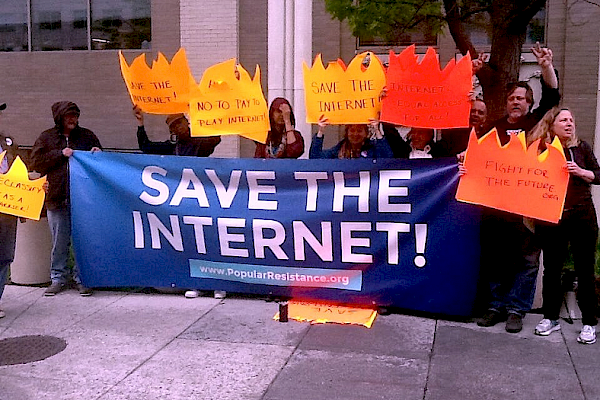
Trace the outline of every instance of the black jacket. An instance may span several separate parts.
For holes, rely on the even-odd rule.
[[[101,148],[101,144],[95,134],[88,129],[78,126],[70,132],[68,139],[59,127],[63,124],[60,120],[61,124],[42,132],[36,141],[32,149],[31,156],[33,169],[42,175],[46,175],[49,187],[46,199],[46,204],[49,210],[53,210],[69,206],[69,177],[68,166],[69,158],[62,155],[62,150],[67,147],[76,150],[88,151],[95,147]]]
[[[145,130],[144,126],[138,126],[137,135],[138,144],[141,151],[146,154],[173,155],[185,156],[208,157],[213,153],[215,148],[221,141],[221,136],[203,137],[192,137],[184,139],[179,139],[175,142],[169,140],[160,142],[150,141]]]
[[[600,185],[600,167],[591,147],[587,142],[581,140],[577,146],[565,149],[565,156],[568,161],[575,161],[579,167],[592,171],[595,177],[592,182],[588,182],[581,178],[570,174],[565,203],[565,209],[568,209],[579,206],[593,206],[591,190],[590,188],[591,184]]]
[[[527,135],[533,128],[551,108],[558,105],[561,97],[558,89],[551,88],[542,80],[542,96],[540,100],[539,106],[515,123],[508,122],[508,116],[505,116],[491,123],[478,133],[478,138],[484,135],[490,130],[495,127],[498,132],[498,136],[502,145],[504,145],[510,141],[510,135],[517,133],[519,131],[524,131]]]

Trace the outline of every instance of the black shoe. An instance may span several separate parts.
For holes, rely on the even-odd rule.
[[[517,333],[521,331],[523,326],[522,318],[519,314],[511,313],[508,316],[507,322],[506,323],[505,330],[510,333]]]
[[[486,327],[490,327],[496,325],[496,324],[505,320],[505,316],[501,313],[495,310],[488,310],[477,322],[478,327],[479,326]]]
[[[80,295],[84,297],[91,296],[93,292],[92,289],[88,288],[81,284],[78,284],[77,287],[78,290]]]
[[[57,294],[66,288],[66,284],[59,282],[54,282],[45,290],[44,295],[47,296],[53,296]]]

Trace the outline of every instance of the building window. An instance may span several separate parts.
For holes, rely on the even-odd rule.
[[[388,41],[381,38],[373,37],[375,38],[359,37],[357,41],[359,48],[366,48],[381,47],[377,51],[385,49],[406,46],[413,44],[420,46],[437,46],[437,36],[432,33],[431,27],[425,24],[421,24],[419,32],[405,33],[399,36],[398,40]],[[465,24],[465,28],[469,34],[472,42],[477,50],[491,47],[491,38],[490,34],[491,24],[489,14],[485,13],[479,13],[471,17]],[[545,7],[535,15],[528,25],[525,44],[528,46],[537,42],[544,43],[545,39],[546,16]]]
[[[36,51],[79,50],[87,50],[87,27],[85,23],[87,14],[86,7],[86,0],[31,0],[31,50]],[[83,16],[84,25],[83,29],[75,27],[82,19]]]
[[[150,34],[151,30],[150,17],[150,0],[142,1],[91,0],[91,41],[92,49],[150,49]]]
[[[28,47],[28,38],[27,5],[25,2],[10,1],[2,1],[0,8],[0,51],[27,51]]]
[[[472,43],[478,50],[481,48],[489,48],[491,45],[491,37],[490,33],[491,25],[489,14],[483,13],[472,17],[466,24],[466,29],[470,36]],[[546,16],[545,7],[536,14],[530,22],[527,28],[525,43],[528,46],[537,42],[544,43],[545,39]]]
[[[131,49],[149,49],[151,42],[151,0],[10,0],[0,0],[0,51],[44,51],[77,50]]]

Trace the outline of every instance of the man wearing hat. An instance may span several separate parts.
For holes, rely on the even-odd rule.
[[[75,103],[68,101],[55,102],[51,107],[55,126],[41,133],[32,148],[31,157],[34,170],[47,177],[48,187],[46,198],[46,204],[49,224],[52,236],[51,273],[52,284],[45,291],[45,296],[53,296],[65,289],[70,277],[70,273],[67,263],[71,240],[71,223],[68,164],[74,150],[91,151],[101,151],[101,145],[95,134],[90,130],[79,126],[78,121],[81,111]],[[90,296],[93,292],[82,284],[76,264],[72,270],[73,279],[77,285],[80,295],[85,296]]]
[[[163,142],[156,142],[150,141],[144,127],[144,118],[141,109],[137,105],[133,107],[133,112],[138,122],[137,138],[139,147],[142,152],[148,154],[174,155],[185,156],[207,157],[211,155],[221,140],[220,136],[206,137],[191,137],[189,122],[183,113],[168,115],[165,121],[169,128],[171,135],[171,139]],[[188,290],[184,295],[189,298],[198,297],[199,292],[195,290]],[[224,298],[227,294],[223,291],[214,291],[215,298]]]
[[[185,156],[207,157],[211,155],[216,147],[221,141],[220,136],[206,137],[191,137],[189,123],[185,115],[181,113],[168,115],[165,122],[168,125],[171,136],[170,140],[159,142],[150,141],[144,127],[144,119],[142,111],[138,106],[134,106],[133,111],[138,123],[137,137],[140,150],[144,153],[149,154],[174,155]]]
[[[0,213],[0,297],[1,299],[8,276],[8,270],[14,258],[15,252],[16,233],[17,227],[17,217],[8,214]],[[5,155],[0,161],[0,174],[6,174],[18,154],[18,148],[13,139],[0,132],[0,153],[6,151]],[[0,111],[6,109],[6,102],[0,105]],[[5,312],[0,309],[0,318],[5,317]]]

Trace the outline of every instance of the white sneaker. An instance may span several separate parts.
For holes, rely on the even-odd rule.
[[[195,298],[199,297],[200,294],[198,290],[189,290],[185,292],[184,296],[187,298]]]
[[[217,299],[224,299],[226,296],[226,291],[216,290],[214,292],[214,298]]]
[[[596,331],[595,326],[585,325],[584,325],[577,339],[578,342],[582,344],[592,344],[596,342]]]
[[[535,328],[534,333],[541,336],[547,336],[556,331],[560,330],[561,328],[559,321],[555,320],[546,319],[542,319]]]
[[[0,310],[0,318],[4,318],[6,315],[6,313],[2,310]]]

